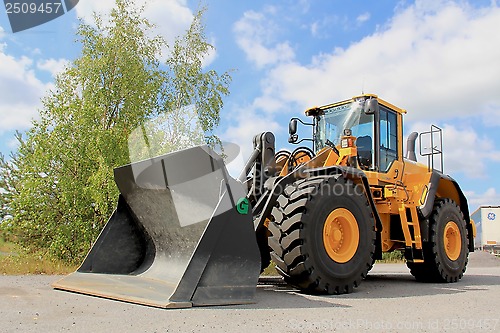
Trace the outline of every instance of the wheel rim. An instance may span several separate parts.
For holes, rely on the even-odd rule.
[[[461,251],[461,236],[460,231],[456,223],[450,220],[446,225],[444,231],[444,245],[446,254],[449,259],[453,261],[458,259],[460,255]]]
[[[352,259],[355,254],[359,244],[359,233],[358,224],[353,214],[348,210],[344,208],[337,208],[329,214],[325,221],[323,229],[323,241],[325,249],[329,257],[334,261],[340,263],[345,263]]]

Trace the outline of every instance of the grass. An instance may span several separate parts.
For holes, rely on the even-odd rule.
[[[0,275],[14,275],[37,274],[57,275],[70,273],[76,270],[76,266],[69,265],[63,262],[49,258],[40,253],[28,253],[15,244],[10,242],[6,242],[0,236]],[[404,257],[402,252],[398,251],[387,253],[383,253],[383,259],[376,261],[382,263],[404,263]],[[279,275],[275,268],[273,261],[264,271],[261,275],[268,276],[275,276]]]
[[[15,252],[15,248],[16,248],[15,244],[7,242],[2,238],[0,236],[0,253],[10,253]]]
[[[76,266],[67,265],[63,262],[49,258],[41,253],[28,253],[15,244],[4,241],[0,236],[0,275],[16,275],[39,274],[53,275],[66,274],[70,273],[76,270]]]
[[[271,262],[269,266],[260,274],[263,276],[279,276],[280,274],[276,271],[274,262]]]

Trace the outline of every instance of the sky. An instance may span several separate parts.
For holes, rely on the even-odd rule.
[[[363,93],[372,93],[408,111],[404,119],[405,138],[412,131],[427,131],[432,123],[443,129],[444,171],[457,180],[468,198],[471,212],[480,205],[500,205],[500,179],[496,174],[500,160],[500,37],[497,30],[500,23],[500,8],[495,0],[452,1],[440,0],[390,1],[344,0],[218,1],[204,0],[206,7],[205,21],[207,38],[217,48],[205,61],[205,68],[231,72],[233,80],[221,114],[222,121],[217,133],[223,140],[239,144],[243,156],[250,154],[253,135],[265,131],[276,133],[277,149],[295,149],[287,143],[288,122],[291,117],[301,117],[305,122],[304,109],[350,98]],[[54,87],[54,77],[79,56],[80,48],[75,34],[79,19],[92,24],[92,12],[107,13],[114,5],[114,0],[81,0],[72,11],[48,23],[17,33],[12,33],[4,8],[0,6],[0,152],[5,155],[16,149],[15,133],[26,131],[38,116],[42,98]],[[170,42],[187,30],[200,1],[182,0],[135,0],[138,5],[146,5],[144,15],[157,26],[154,32],[162,35]],[[304,127],[299,130],[301,137],[310,137],[310,128]]]

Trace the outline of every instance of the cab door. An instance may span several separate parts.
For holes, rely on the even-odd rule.
[[[384,182],[395,183],[401,180],[402,174],[402,146],[398,139],[402,130],[401,115],[381,105],[380,107],[376,121],[378,129],[377,134],[378,134],[376,150],[377,154],[376,158],[379,174],[379,180]]]

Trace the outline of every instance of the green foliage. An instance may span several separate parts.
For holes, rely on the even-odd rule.
[[[116,0],[116,5],[109,17],[109,23],[104,23],[100,16],[95,16],[95,27],[80,22],[78,34],[82,47],[81,55],[56,79],[55,88],[44,98],[40,118],[24,136],[18,135],[19,147],[9,161],[0,155],[1,216],[13,216],[0,224],[1,231],[30,251],[45,251],[48,255],[73,263],[81,261],[114,209],[118,193],[113,178],[113,168],[130,162],[129,139],[136,133],[160,136],[162,144],[154,150],[155,155],[181,145],[172,139],[196,137],[196,144],[203,141],[218,142],[212,131],[219,123],[219,115],[231,78],[228,73],[219,74],[212,70],[204,72],[202,61],[213,48],[206,40],[202,22],[203,10],[198,12],[186,34],[175,42],[165,64],[159,61],[161,51],[168,48],[163,38],[150,36],[151,24],[141,16],[143,10],[134,8],[130,0]],[[145,127],[158,117],[166,123],[145,133]],[[193,112],[201,120],[194,125],[191,116]]]
[[[405,258],[404,257],[404,253],[401,251],[395,251],[391,252],[384,252],[382,255],[382,260],[379,262],[392,263],[399,263],[404,262]]]
[[[0,235],[0,275],[14,275],[37,274],[48,274],[52,275],[57,274],[68,274],[76,269],[75,265],[70,265],[60,260],[48,257],[42,252],[27,252],[22,248],[20,246],[10,242],[6,242]]]
[[[165,106],[170,110],[176,110],[187,107],[192,106],[196,109],[200,122],[201,129],[205,132],[209,132],[218,125],[220,120],[219,111],[223,105],[222,96],[229,94],[228,87],[232,77],[227,72],[220,75],[214,70],[211,70],[206,73],[202,71],[202,62],[203,58],[200,54],[206,56],[214,49],[206,40],[202,23],[202,17],[204,10],[200,10],[196,15],[190,28],[184,37],[176,40],[172,51],[172,55],[167,62],[168,66],[167,76],[171,78],[171,84],[167,86],[162,97]],[[212,134],[206,138],[210,141],[218,141]]]

